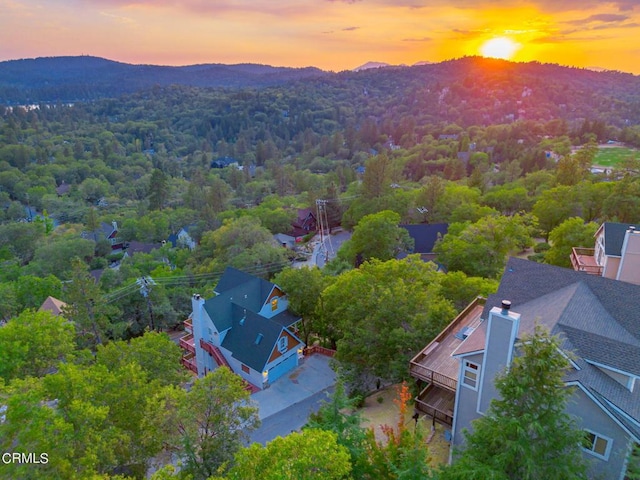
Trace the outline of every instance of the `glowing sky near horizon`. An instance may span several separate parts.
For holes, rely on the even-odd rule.
[[[509,38],[519,46],[511,59],[515,61],[536,61],[590,68],[594,67],[640,74],[640,0],[597,1],[593,0],[505,0],[489,2],[485,0],[117,0],[0,0],[0,60],[67,55],[93,55],[129,63],[184,65],[200,63],[236,63],[247,62],[299,67],[312,65],[327,70],[339,71],[354,68],[368,61],[405,64],[427,61],[437,62],[469,55],[480,55],[482,46],[494,37]]]

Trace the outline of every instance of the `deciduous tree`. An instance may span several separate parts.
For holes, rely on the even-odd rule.
[[[434,250],[438,255],[438,260],[447,266],[449,270],[461,271],[471,276],[490,278],[495,278],[504,268],[507,254],[514,250],[520,250],[532,243],[531,234],[532,229],[525,217],[517,215],[512,217],[496,216],[486,217],[473,224],[452,224],[443,239],[437,242]]]
[[[120,329],[111,324],[110,317],[116,313],[116,308],[107,304],[101,291],[87,271],[86,266],[81,260],[75,259],[72,263],[72,276],[64,295],[64,299],[67,305],[63,309],[63,316],[75,324],[78,344],[81,348],[94,348],[106,341],[110,332],[116,333]]]
[[[301,268],[286,268],[275,276],[274,282],[282,288],[286,294],[289,302],[289,309],[296,314],[302,317],[301,328],[303,341],[308,344],[309,336],[315,329],[317,322],[321,314],[320,298],[323,291],[330,282],[330,277],[325,276],[319,268],[315,267],[311,268],[307,267]]]
[[[571,264],[570,258],[573,247],[580,247],[593,248],[594,242],[594,236],[598,228],[597,224],[593,222],[585,223],[583,219],[578,217],[574,217],[564,221],[550,232],[549,237],[551,248],[545,252],[544,257],[545,263],[570,268]]]
[[[32,310],[25,310],[19,316],[12,319],[0,328],[0,376],[7,382],[14,378],[22,378],[28,376],[42,376],[56,367],[58,363],[70,357],[74,350],[74,328],[65,319],[55,316],[48,311],[36,312]]]
[[[400,217],[397,213],[387,210],[378,213],[365,216],[358,223],[354,230],[353,236],[342,247],[339,256],[352,262],[360,262],[375,258],[382,261],[390,260],[402,251],[411,251],[413,247],[413,242],[406,229],[399,227]]]
[[[250,401],[249,393],[246,389],[242,379],[226,367],[221,367],[194,382],[190,391],[183,395],[165,397],[170,403],[174,403],[175,410],[169,412],[160,403],[158,414],[164,411],[164,425],[175,425],[178,435],[180,454],[184,460],[184,470],[197,480],[208,478],[217,473],[222,466],[231,464],[234,456],[245,442],[250,431],[260,425],[257,408]]]
[[[438,274],[430,264],[423,263],[416,255],[405,259],[382,262],[375,260],[364,264],[358,269],[343,273],[322,294],[325,335],[337,340],[337,357],[346,372],[351,372],[351,379],[360,380],[371,375],[397,381],[407,375],[407,363],[411,356],[432,339],[455,315],[455,311],[450,303],[428,287],[437,280]]]
[[[250,480],[257,477],[267,480],[309,480],[342,479],[347,478],[351,470],[349,455],[345,447],[338,444],[336,433],[314,429],[306,429],[301,432],[294,432],[284,437],[277,437],[265,446],[255,443],[249,447],[241,450],[236,455],[235,464],[226,477],[230,480]]]

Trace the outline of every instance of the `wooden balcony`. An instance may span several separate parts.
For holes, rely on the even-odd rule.
[[[598,264],[595,258],[595,249],[589,248],[573,247],[571,255],[571,262],[574,270],[594,275],[602,276],[603,271],[603,267]]]
[[[441,388],[433,384],[429,384],[426,388],[423,389],[415,400],[415,407],[417,411],[430,417],[442,424],[451,427],[453,423],[453,412],[455,400],[455,393],[446,388]]]
[[[192,320],[193,319],[189,318],[183,322],[185,332],[190,333],[192,334],[193,332]]]
[[[452,357],[453,353],[464,340],[481,322],[481,316],[485,302],[484,298],[478,297],[457,316],[436,338],[410,361],[410,373],[412,377],[432,385],[439,386],[455,393],[459,368],[458,360]]]
[[[194,338],[193,334],[189,333],[179,339],[179,346],[183,349],[194,354],[195,354],[195,345]]]
[[[182,365],[189,370],[197,374],[197,366],[196,362],[195,353],[189,352],[183,356],[181,360]]]

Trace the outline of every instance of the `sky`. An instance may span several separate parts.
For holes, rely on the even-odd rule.
[[[436,62],[472,55],[499,56],[521,62],[534,61],[589,68],[599,68],[640,74],[640,0],[597,1],[592,0],[175,0],[0,0],[0,60],[69,55],[92,55],[133,64],[186,65],[202,63],[254,63],[296,67],[313,66],[332,71],[350,70],[369,61],[411,65],[423,61]]]

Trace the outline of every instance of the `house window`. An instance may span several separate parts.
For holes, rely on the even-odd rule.
[[[463,368],[463,376],[462,383],[473,390],[477,390],[477,387],[479,378],[480,366],[476,364],[469,361],[464,361]]]
[[[612,439],[608,438],[589,430],[584,430],[585,435],[582,448],[593,455],[606,461],[608,459],[613,441]]]
[[[245,374],[250,374],[250,368],[247,366],[243,364],[242,363],[241,368],[242,372],[247,373]]]
[[[278,349],[280,353],[284,353],[287,351],[288,345],[288,340],[286,336],[284,336],[280,338],[278,342]]]
[[[277,310],[278,306],[278,299],[276,296],[271,302],[271,307],[272,311],[273,311]]]

